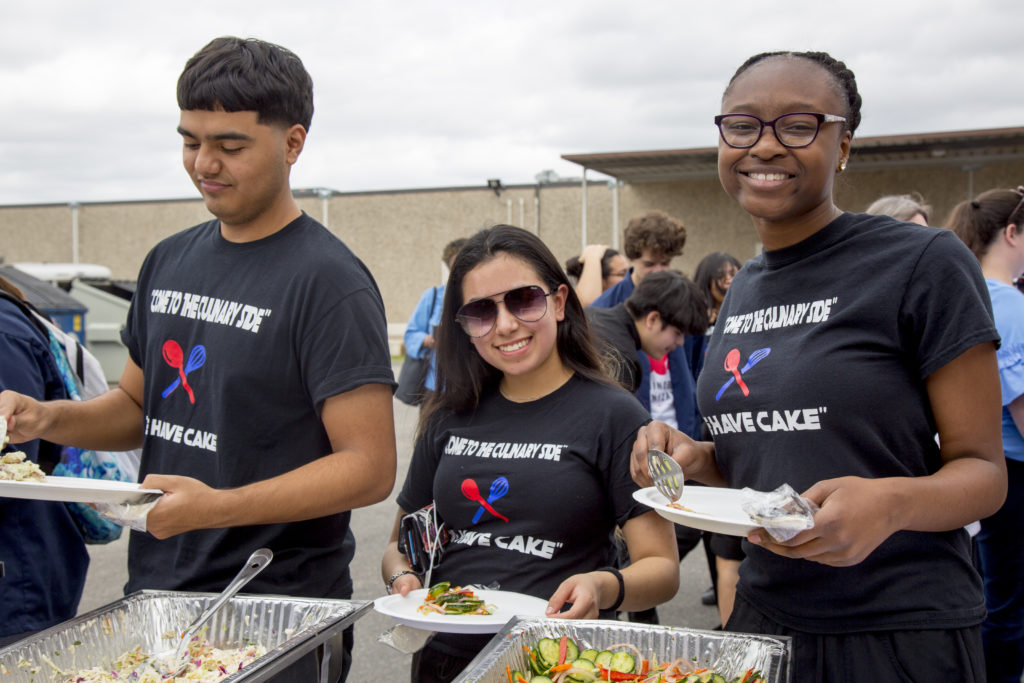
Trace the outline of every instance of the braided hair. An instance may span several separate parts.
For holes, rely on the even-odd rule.
[[[740,75],[754,65],[771,58],[781,57],[792,58],[801,58],[811,61],[825,69],[832,77],[843,96],[847,110],[844,114],[846,119],[845,127],[853,135],[861,120],[861,111],[862,99],[859,93],[854,75],[844,62],[837,60],[825,52],[809,51],[804,52],[782,51],[760,53],[749,58],[740,66],[730,80],[725,92],[727,94],[732,85]]]

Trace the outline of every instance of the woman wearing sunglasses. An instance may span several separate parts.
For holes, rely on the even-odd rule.
[[[676,547],[671,525],[632,499],[629,454],[637,429],[650,419],[639,403],[604,374],[580,303],[558,261],[538,237],[520,228],[499,225],[474,235],[461,250],[452,267],[437,335],[438,391],[425,406],[413,457],[398,503],[400,516],[434,502],[451,535],[442,564],[433,571],[431,582],[450,581],[454,585],[498,583],[501,589],[548,599],[548,615],[563,618],[593,618],[646,609],[672,598],[678,587]],[[413,660],[413,681],[450,681],[488,641],[489,637],[439,633]],[[407,593],[422,586],[397,546],[398,522],[382,561],[382,573],[392,592]],[[613,558],[612,534],[618,524],[623,530],[632,563],[620,571],[609,567]]]
[[[633,453],[633,473],[639,482],[650,481],[642,464],[649,446],[669,450],[689,477],[709,485],[770,491],[785,483],[820,506],[813,528],[778,543],[761,528],[747,534],[734,607],[725,629],[793,637],[792,669],[800,681],[984,681],[980,628],[986,608],[964,525],[998,510],[1007,490],[999,427],[1000,400],[994,329],[985,284],[976,260],[952,232],[876,216],[847,214],[834,204],[833,185],[847,165],[862,102],[851,70],[825,53],[765,53],[749,59],[734,75],[722,99],[718,168],[722,186],[751,217],[764,251],[736,274],[713,331],[698,387],[699,407],[714,441],[699,443],[656,423],[642,429]]]

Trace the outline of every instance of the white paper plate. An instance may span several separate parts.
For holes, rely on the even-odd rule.
[[[659,493],[655,487],[644,488],[633,493],[634,499],[652,508],[661,516],[677,524],[716,533],[735,536],[745,536],[751,531],[759,527],[741,508],[741,490],[734,489],[700,486],[685,486],[680,500],[675,503],[686,509],[669,506],[666,498]]]
[[[475,589],[474,594],[496,609],[492,615],[457,615],[423,614],[417,610],[424,602],[428,589],[418,589],[403,597],[398,594],[378,598],[374,603],[374,610],[390,617],[405,625],[425,630],[450,633],[483,634],[496,633],[515,615],[544,617],[548,601],[520,593],[496,590]]]
[[[154,489],[142,489],[138,483],[58,476],[47,476],[44,482],[28,481],[0,481],[0,497],[66,502],[93,503],[135,504],[149,502],[154,499],[152,495],[160,496],[164,492]]]

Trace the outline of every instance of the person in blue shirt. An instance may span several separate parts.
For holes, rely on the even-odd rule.
[[[89,559],[82,537],[64,503],[0,497],[0,643],[2,647],[74,617],[83,591]],[[42,400],[67,398],[62,379],[50,350],[48,338],[16,300],[22,300],[21,291],[0,276],[0,391],[11,389]],[[22,450],[33,462],[48,461],[52,464],[60,456],[53,444],[36,439],[14,447],[0,445],[0,451]]]
[[[947,226],[959,236],[978,258],[990,295],[996,327],[1001,339],[1001,346],[997,352],[1002,398],[1002,438],[1008,477],[1007,501],[997,513],[982,520],[977,542],[988,613],[981,627],[988,682],[995,683],[1006,681],[1019,682],[1024,671],[1024,571],[1024,411],[1024,295],[1012,283],[1024,273],[1024,189],[1023,185],[1016,190],[996,189],[981,194],[975,200],[962,202],[954,208]]]
[[[430,366],[425,378],[424,387],[429,392],[433,392],[435,388],[436,363],[433,352],[436,346],[436,341],[433,332],[440,323],[445,289],[446,285],[442,284],[424,291],[408,323],[403,340],[407,357],[412,358],[423,358],[430,354]],[[447,243],[442,254],[442,260],[449,270],[459,251],[466,242],[466,238],[459,238]]]

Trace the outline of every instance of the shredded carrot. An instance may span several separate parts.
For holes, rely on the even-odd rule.
[[[556,673],[568,670],[573,667],[571,663],[565,663],[563,664],[554,666],[550,670],[552,673]]]
[[[514,683],[512,678],[511,669],[510,665],[506,665],[506,671],[507,675],[508,683]]]

